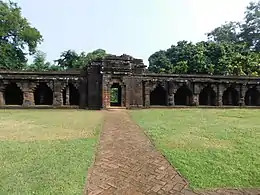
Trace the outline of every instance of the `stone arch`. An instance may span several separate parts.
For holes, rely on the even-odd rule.
[[[34,97],[35,105],[52,105],[53,103],[53,92],[51,88],[49,87],[47,83],[39,83],[35,89],[34,92]]]
[[[175,105],[188,105],[186,106],[192,105],[192,93],[190,89],[185,85],[184,85],[180,87],[179,87],[175,94]]]
[[[80,97],[79,91],[78,90],[74,84],[73,83],[69,83],[65,88],[64,86],[62,93],[63,101],[63,105],[79,105]]]
[[[150,96],[150,105],[156,105],[167,106],[167,92],[164,87],[160,84],[159,84],[151,91]]]
[[[249,88],[246,93],[245,96],[245,105],[250,106],[259,106],[260,94],[258,90],[257,91],[256,87],[252,87],[254,88]]]
[[[225,90],[223,94],[222,100],[223,105],[238,106],[239,104],[239,95],[238,91],[233,87],[231,86],[229,87]]]
[[[12,82],[8,84],[7,84],[5,88],[4,94],[5,104],[8,105],[22,105],[23,103],[23,92],[17,84],[13,82]]]
[[[216,101],[217,97],[216,93],[212,87],[211,86],[208,86],[204,87],[201,91],[199,95],[199,105],[203,105],[216,106]]]

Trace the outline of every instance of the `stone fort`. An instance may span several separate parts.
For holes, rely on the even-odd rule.
[[[187,106],[214,106],[218,107],[225,106],[260,106],[260,92],[259,77],[195,75],[159,74],[149,73],[141,59],[136,59],[125,54],[120,56],[108,56],[101,60],[94,61],[82,70],[73,70],[57,72],[30,72],[0,71],[0,108],[10,107],[11,105],[23,108],[36,107],[60,107],[72,107],[86,109],[105,109],[113,106],[129,108],[148,108],[154,106],[164,106],[168,107]],[[117,102],[111,102],[111,89],[117,89]]]

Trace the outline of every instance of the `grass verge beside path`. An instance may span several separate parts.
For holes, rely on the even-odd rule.
[[[208,189],[228,187],[234,188],[239,187],[247,188],[260,187],[260,114],[259,110],[233,109],[228,110],[216,109],[202,109],[154,110],[150,109],[146,110],[131,111],[132,118],[145,130],[147,135],[151,138],[155,145],[180,172],[190,182],[190,186],[194,189]]]
[[[0,194],[24,194],[28,195],[35,194],[39,195],[58,194],[82,194],[84,189],[88,167],[92,164],[96,145],[99,137],[103,117],[101,112],[89,111],[65,110],[0,110]]]

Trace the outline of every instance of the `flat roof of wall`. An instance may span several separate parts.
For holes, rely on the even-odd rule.
[[[164,74],[148,73],[144,73],[142,74],[132,74],[132,76],[142,77],[161,78],[181,78],[208,79],[216,79],[214,80],[222,79],[229,80],[227,79],[234,80],[260,80],[260,76],[231,76],[215,75],[211,75],[191,74]],[[0,71],[0,76],[3,76],[7,75],[9,76],[14,75],[18,76],[20,75],[24,77],[28,75],[29,76],[37,76],[35,75],[42,76],[79,76],[81,72],[81,70],[68,70],[66,71],[44,71],[40,72],[24,71]]]

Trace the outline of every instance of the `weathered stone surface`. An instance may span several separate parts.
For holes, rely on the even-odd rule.
[[[0,71],[0,105],[4,105],[6,96],[5,89],[11,83],[15,83],[23,91],[23,106],[31,106],[35,105],[35,90],[40,83],[46,83],[48,87],[52,90],[53,106],[70,106],[70,98],[74,99],[74,94],[67,89],[68,84],[72,83],[79,92],[79,107],[97,109],[110,107],[110,93],[112,84],[118,84],[121,89],[121,106],[128,108],[134,107],[143,108],[147,108],[153,105],[157,105],[158,102],[151,102],[150,94],[160,85],[163,89],[165,94],[158,94],[156,99],[165,98],[163,105],[174,106],[178,105],[187,106],[197,106],[201,105],[216,106],[260,106],[260,79],[257,77],[216,76],[204,75],[180,75],[158,74],[148,73],[141,59],[136,59],[125,54],[121,56],[109,56],[102,60],[98,60],[91,63],[88,67],[81,71],[47,72],[16,72]],[[185,88],[185,90],[177,90],[181,88]],[[180,102],[180,99],[185,100]]]

